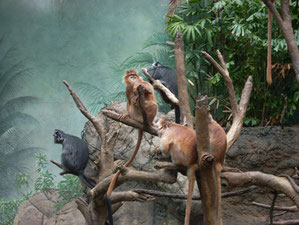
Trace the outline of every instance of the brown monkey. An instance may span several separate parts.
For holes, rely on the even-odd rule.
[[[143,80],[138,74],[136,70],[128,70],[124,75],[123,81],[127,85],[126,88],[127,108],[127,112],[121,116],[121,118],[128,117],[142,123],[144,122],[140,107],[139,101],[138,87],[141,85],[144,89],[144,98],[145,102],[144,102],[146,114],[147,116],[148,124],[152,124],[157,112],[157,102],[154,94],[154,90],[151,84]],[[141,128],[138,133],[138,138],[136,146],[134,151],[132,155],[129,160],[125,163],[125,167],[129,165],[134,159],[137,153],[140,146],[143,134],[143,130]],[[112,179],[107,192],[107,196],[110,197],[115,185],[117,179],[121,171],[117,171],[117,172]]]
[[[269,8],[268,10],[268,42],[267,59],[267,66],[266,79],[268,84],[271,85],[272,81],[272,71],[271,73],[272,67],[271,49],[272,33],[272,14]],[[274,1],[274,0],[271,0],[273,5]]]
[[[157,123],[159,129],[158,134],[160,138],[160,149],[162,153],[168,156],[171,156],[173,163],[178,166],[183,166],[187,168],[188,186],[188,194],[186,210],[185,215],[185,225],[189,225],[191,206],[192,197],[194,185],[195,177],[195,173],[198,167],[198,163],[197,144],[196,134],[194,130],[187,127],[164,120],[159,120]],[[218,123],[212,120],[209,125],[210,145],[211,152],[214,157],[214,163],[217,180],[218,193],[221,194],[220,172],[221,172],[224,160],[226,149],[227,143],[225,131],[223,129]]]

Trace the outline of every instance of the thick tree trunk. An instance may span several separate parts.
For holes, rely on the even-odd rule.
[[[221,210],[221,199],[220,192],[218,192],[217,179],[214,164],[214,158],[210,151],[210,145],[209,130],[208,126],[210,121],[210,118],[208,110],[208,101],[207,97],[199,96],[196,102],[196,123],[197,145],[197,149],[199,162],[200,172],[200,180],[198,184],[202,201],[202,206],[204,217],[204,225],[222,225]],[[220,176],[220,174],[217,175]]]
[[[177,33],[175,41],[175,62],[176,78],[178,86],[178,93],[179,105],[181,114],[181,118],[184,123],[185,121],[188,127],[193,129],[193,119],[190,108],[189,98],[187,86],[186,82],[185,67],[184,45],[184,42],[183,37],[180,31],[177,31]]]

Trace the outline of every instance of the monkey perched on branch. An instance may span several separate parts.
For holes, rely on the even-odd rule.
[[[142,122],[145,126],[152,124],[155,117],[157,113],[157,102],[154,94],[154,90],[151,84],[143,80],[138,74],[136,70],[128,70],[124,75],[123,81],[126,85],[127,110],[125,114],[121,115],[120,119],[125,117],[129,117],[139,122]],[[139,129],[138,135],[138,139],[133,153],[128,161],[123,165],[126,167],[131,164],[135,157],[137,153],[140,146],[143,134],[143,130]],[[111,203],[109,206],[109,198],[115,186],[118,177],[120,173],[119,169],[112,179],[106,194],[107,203],[111,210]],[[144,108],[146,116],[144,122],[144,117],[140,103],[141,96],[139,96],[139,89],[142,88],[144,93]],[[111,216],[109,212],[108,218],[109,216],[109,224],[113,223],[112,218],[112,214]]]
[[[68,174],[72,174],[78,176],[83,182],[87,186],[92,189],[95,186],[83,173],[89,159],[89,153],[87,145],[83,140],[75,136],[67,134],[60,130],[55,129],[54,135],[54,143],[58,144],[62,144],[61,164],[53,160],[50,160],[51,162],[63,170],[60,175]]]
[[[191,206],[192,197],[195,179],[195,171],[199,168],[198,161],[197,145],[196,132],[192,129],[178,124],[172,123],[166,120],[160,120],[157,122],[158,128],[158,132],[160,139],[160,150],[163,154],[167,156],[171,156],[173,163],[178,166],[182,166],[187,168],[188,186],[188,194],[186,210],[185,215],[185,225],[189,225]],[[225,131],[223,129],[217,122],[213,121],[209,124],[210,148],[211,152],[214,157],[214,164],[217,180],[217,185],[218,191],[221,197],[221,191],[220,174],[224,161],[226,150],[227,143]]]

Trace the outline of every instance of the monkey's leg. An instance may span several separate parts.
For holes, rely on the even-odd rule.
[[[54,160],[50,160],[50,162],[51,162],[60,168],[63,169],[62,165],[55,161]]]
[[[186,208],[185,217],[185,221],[184,225],[189,225],[191,209],[192,198],[194,186],[195,179],[195,175],[196,165],[192,165],[188,170],[187,172],[188,180],[188,195]]]
[[[221,181],[220,174],[222,170],[222,165],[219,163],[218,162],[215,166],[215,170],[217,185],[217,189],[218,197],[217,195],[218,205],[217,203],[218,207],[218,208],[217,212],[219,216],[217,216],[217,218],[221,218],[221,213],[222,215],[221,208]],[[222,220],[217,222],[219,222],[219,225],[222,225]]]

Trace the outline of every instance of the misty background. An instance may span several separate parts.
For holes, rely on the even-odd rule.
[[[114,0],[12,0],[0,0],[0,56],[2,60],[3,71],[9,71],[7,60],[10,64],[21,63],[23,67],[28,68],[27,77],[17,82],[18,86],[11,96],[3,100],[8,101],[13,98],[24,96],[33,96],[39,98],[39,103],[24,107],[23,111],[27,114],[33,116],[40,124],[30,131],[31,146],[37,147],[49,158],[60,162],[61,146],[53,143],[53,136],[54,129],[60,129],[66,132],[81,137],[81,132],[87,119],[77,109],[62,80],[68,81],[77,92],[75,84],[79,82],[85,82],[96,86],[106,94],[112,94],[120,91],[120,87],[125,87],[121,83],[123,74],[112,69],[130,56],[141,50],[144,42],[153,34],[164,31],[164,21],[163,17],[167,9],[161,5],[168,2],[140,0],[128,0],[124,1]],[[54,165],[49,165],[50,169],[54,171],[58,177],[59,170]],[[7,53],[10,49],[14,50],[8,60]],[[4,91],[6,84],[2,83]]]

